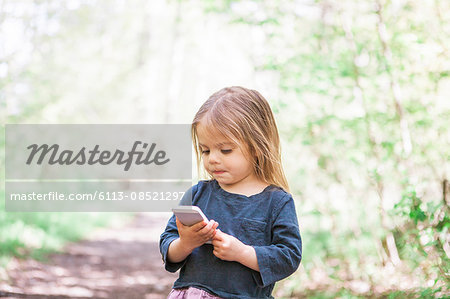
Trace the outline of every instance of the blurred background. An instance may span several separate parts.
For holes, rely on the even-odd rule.
[[[301,267],[294,275],[276,285],[275,298],[362,298],[366,297],[411,298],[434,298],[449,296],[450,113],[450,1],[374,0],[286,0],[282,1],[194,0],[0,0],[0,116],[1,120],[0,261],[0,291],[13,286],[11,263],[17,264],[26,259],[43,259],[47,253],[61,250],[66,242],[80,240],[95,227],[129,222],[133,215],[98,213],[4,213],[4,123],[106,123],[117,124],[190,123],[201,104],[214,92],[226,86],[239,85],[258,90],[269,102],[274,112],[282,140],[284,165],[297,208],[304,249]]]

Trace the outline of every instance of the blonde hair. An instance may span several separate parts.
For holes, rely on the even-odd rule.
[[[226,137],[230,139],[247,145],[246,152],[251,157],[253,164],[254,172],[257,178],[266,183],[278,186],[289,192],[289,187],[282,166],[280,141],[276,124],[272,111],[267,101],[259,92],[242,87],[234,86],[222,89],[210,96],[208,100],[201,106],[194,118],[191,128],[191,132],[197,159],[197,164],[200,170],[201,158],[201,150],[199,144],[197,132],[197,126],[201,121],[205,121],[206,127],[211,128]]]

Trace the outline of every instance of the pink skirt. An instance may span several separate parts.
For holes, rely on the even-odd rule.
[[[201,299],[205,298],[210,299],[208,298],[215,299],[223,299],[220,297],[215,296],[204,290],[198,289],[194,287],[187,287],[189,288],[172,289],[167,298],[168,299]]]

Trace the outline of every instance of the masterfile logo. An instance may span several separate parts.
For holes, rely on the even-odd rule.
[[[83,147],[75,153],[71,150],[64,150],[59,152],[60,147],[56,143],[51,146],[47,144],[43,144],[39,146],[36,144],[32,144],[26,148],[32,150],[25,164],[30,165],[37,154],[36,164],[41,165],[46,157],[49,165],[59,164],[60,165],[70,165],[75,163],[78,165],[82,165],[86,164],[92,165],[98,163],[102,165],[107,165],[116,162],[116,164],[120,165],[124,164],[124,170],[128,172],[135,156],[136,158],[134,162],[138,165],[143,164],[148,165],[153,163],[156,165],[162,165],[170,161],[170,159],[165,159],[166,152],[162,150],[157,151],[154,156],[153,153],[157,143],[152,143],[146,152],[137,150],[141,143],[144,150],[148,147],[148,143],[139,141],[135,141],[132,148],[128,153],[118,149],[113,152],[107,150],[103,151],[99,150],[100,145],[96,144],[92,150],[87,150]]]
[[[6,124],[6,211],[169,211],[171,207],[178,205],[185,191],[191,186],[192,177],[192,149],[189,124],[168,125],[48,125]]]

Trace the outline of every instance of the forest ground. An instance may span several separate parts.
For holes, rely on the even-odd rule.
[[[61,252],[49,255],[45,261],[38,261],[31,259],[13,259],[8,263],[6,271],[7,275],[6,279],[0,280],[0,298],[130,298],[166,298],[172,286],[178,275],[165,271],[158,246],[159,237],[165,226],[170,214],[166,213],[140,213],[126,226],[103,228],[94,231],[83,241],[68,244]]]

